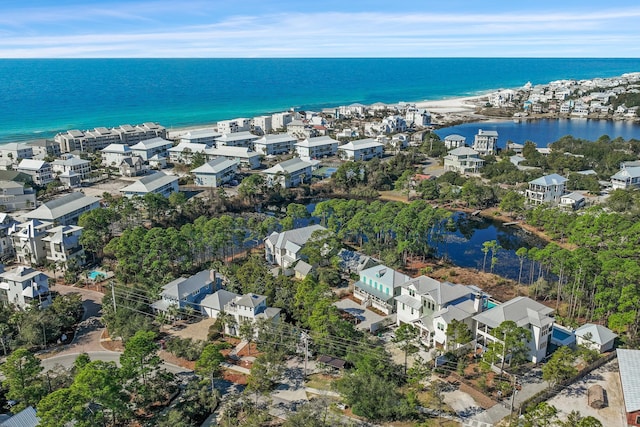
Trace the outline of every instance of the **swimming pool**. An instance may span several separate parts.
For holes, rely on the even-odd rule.
[[[93,270],[88,273],[88,278],[95,280],[105,279],[107,277],[106,273],[97,270]]]
[[[554,344],[559,346],[564,345],[570,345],[575,342],[575,338],[574,334],[570,331],[563,328],[558,327],[554,325],[552,329],[551,341],[553,345]]]

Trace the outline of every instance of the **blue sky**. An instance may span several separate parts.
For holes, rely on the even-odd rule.
[[[0,0],[0,58],[129,57],[635,57],[640,57],[640,1],[554,0],[514,1],[440,0],[351,1],[215,0]]]

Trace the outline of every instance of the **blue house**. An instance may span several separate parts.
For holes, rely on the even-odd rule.
[[[152,308],[156,311],[168,311],[170,306],[176,306],[181,309],[186,308],[190,306],[200,312],[199,304],[206,295],[210,294],[221,288],[221,277],[213,270],[203,270],[196,274],[187,278],[182,277],[174,280],[168,283],[162,287],[161,299],[152,304]]]

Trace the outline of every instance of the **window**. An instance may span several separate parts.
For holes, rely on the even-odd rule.
[[[441,323],[437,323],[437,328],[442,331],[444,331],[444,324]]]
[[[636,416],[636,420],[635,422],[636,424],[640,424],[640,416]]]

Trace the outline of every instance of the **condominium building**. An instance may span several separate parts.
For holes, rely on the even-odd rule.
[[[51,304],[51,296],[49,292],[48,277],[43,273],[28,267],[21,266],[0,274],[0,301],[6,304],[12,304],[22,309],[26,309],[33,304],[37,304],[41,307],[45,307]]]
[[[308,138],[295,144],[296,150],[299,156],[303,158],[316,159],[336,155],[339,143],[338,141],[327,136],[321,136],[323,137]]]
[[[53,172],[50,164],[41,160],[27,159],[23,159],[19,164],[17,168],[18,171],[29,175],[32,177],[32,182],[38,186],[44,186],[53,181]]]
[[[109,129],[104,127],[99,127],[92,130],[81,131],[76,129],[57,134],[54,139],[60,146],[62,152],[70,152],[74,151],[89,152],[94,152],[103,149],[111,144],[120,144],[133,145],[143,140],[159,137],[166,138],[166,129],[162,126],[155,123],[148,122],[140,125],[133,126],[129,125],[122,125],[118,127]]]
[[[289,134],[272,134],[270,135],[266,135],[254,142],[254,150],[258,153],[265,155],[277,155],[289,153],[294,150],[297,139]]]

